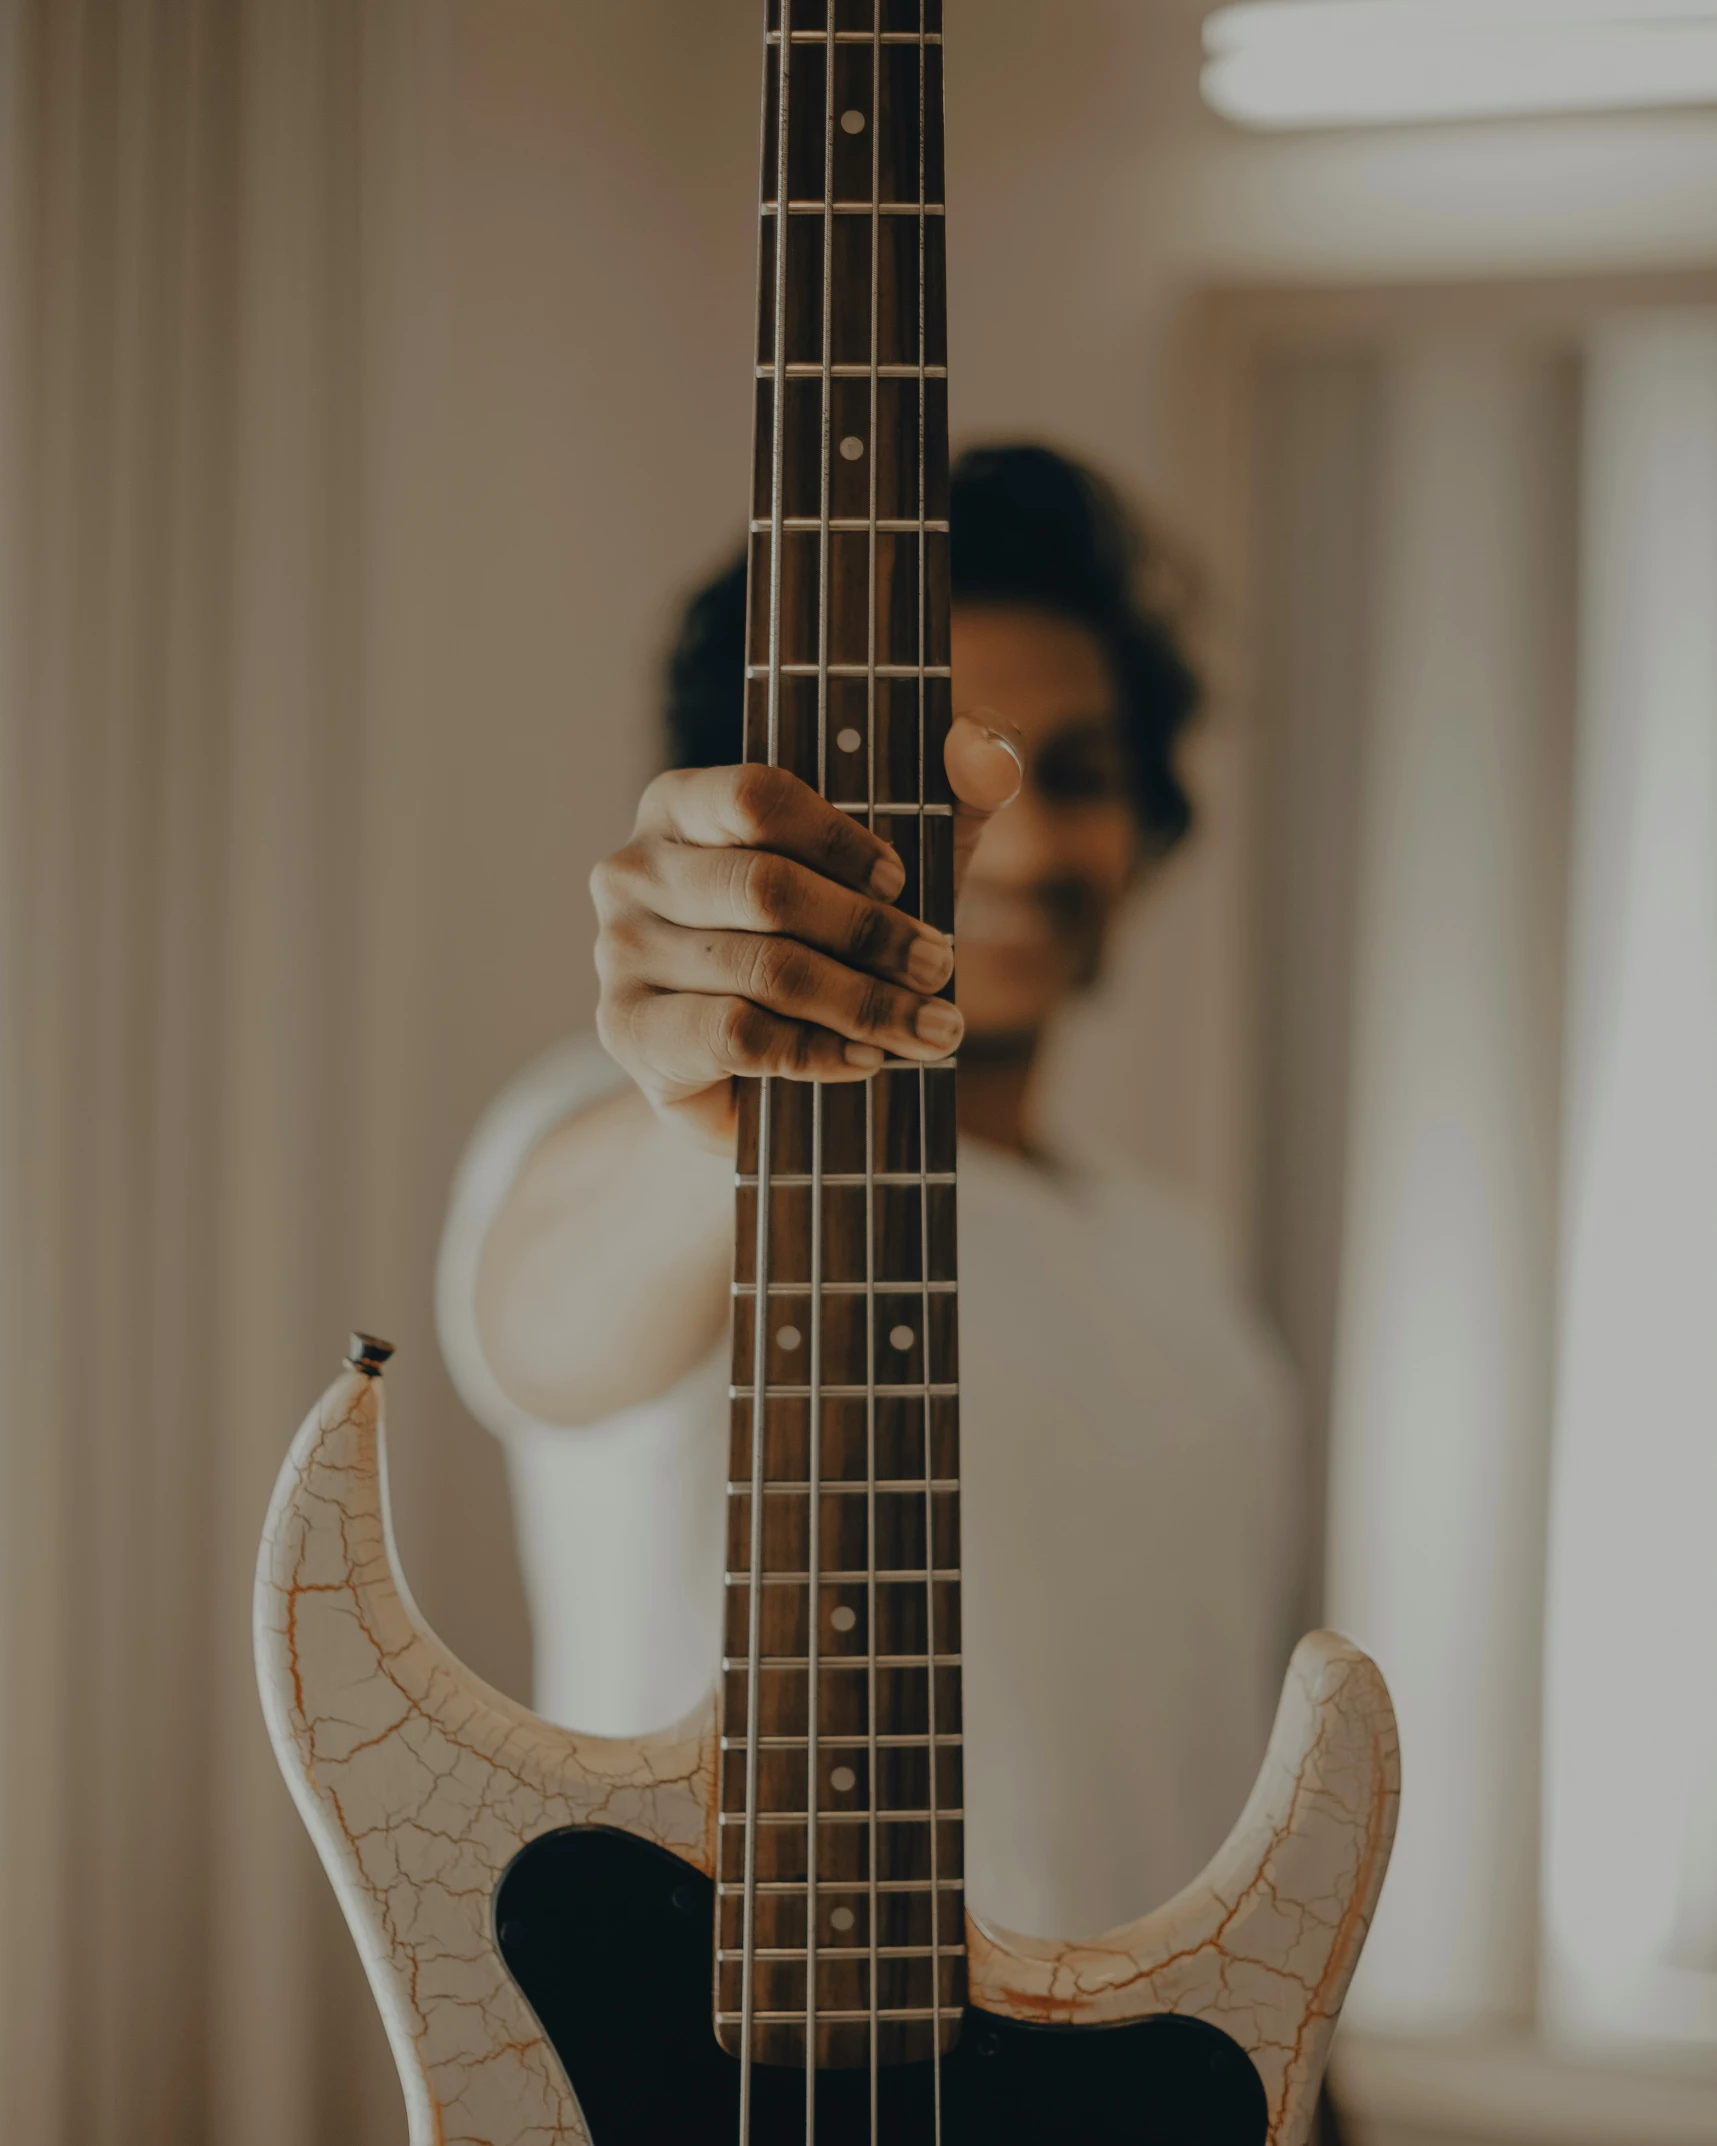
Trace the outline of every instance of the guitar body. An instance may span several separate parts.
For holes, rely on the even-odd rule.
[[[255,1620],[260,1689],[277,1755],[343,1907],[385,2021],[408,2102],[411,2145],[611,2146],[737,2142],[738,2061],[716,2043],[710,2005],[718,1760],[716,1702],[678,1730],[634,1742],[579,1737],[550,1726],[470,1675],[425,1627],[397,1570],[386,1512],[378,1349],[360,1350],[303,1425],[280,1475],[259,1558]],[[1198,1881],[1143,1920],[1076,1945],[1017,1938],[968,1918],[970,2000],[958,2041],[942,2065],[943,2139],[992,2145],[1297,2146],[1308,2136],[1332,2031],[1382,1884],[1398,1803],[1398,1743],[1386,1691],[1373,1664],[1343,1639],[1320,1632],[1297,1649],[1262,1775],[1234,1833]],[[754,2066],[750,2146],[800,2146],[806,2137],[802,2070]],[[933,2138],[932,2065],[883,2067],[888,2146]],[[867,2073],[818,2073],[818,2140],[870,2140]]]
[[[741,2065],[718,2044],[710,2024],[709,1964],[713,1954],[715,1898],[711,1882],[675,1856],[619,1833],[584,1827],[546,1836],[521,1853],[497,1895],[497,1929],[503,1955],[569,2072],[595,2146],[645,2146],[662,2139],[737,2139]],[[1267,2098],[1259,2074],[1230,2036],[1194,2018],[1160,2014],[1106,2031],[1025,2023],[968,2005],[959,2040],[941,2067],[942,2136],[949,2146],[1038,2146],[1064,2137],[1083,2146],[1131,2146],[1196,2138],[1202,2146],[1263,2146],[1268,2130]],[[878,2134],[893,2146],[933,2146],[937,2096],[932,2064],[924,2060],[879,2071]],[[791,2067],[769,2065],[756,2073],[751,2132],[755,2146],[795,2146],[805,2138],[805,2074]],[[818,2072],[816,2138],[826,2146],[870,2146],[869,2071],[846,2068]],[[635,2006],[629,1992],[648,1986],[650,2005]]]

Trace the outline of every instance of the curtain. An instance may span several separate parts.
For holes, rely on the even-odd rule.
[[[480,1109],[529,1057],[590,1021],[586,874],[622,838],[652,756],[655,673],[674,599],[723,557],[743,516],[749,441],[758,45],[753,0],[569,8],[554,0],[0,0],[0,1316],[0,1839],[0,2135],[36,2146],[364,2146],[402,2136],[400,2098],[350,1945],[265,1744],[250,1666],[250,1576],[266,1500],[286,1443],[358,1324],[389,1337],[391,1495],[404,1561],[425,1614],[479,1675],[527,1697],[530,1653],[500,1455],[457,1405],[432,1336],[433,1260],[448,1183]]]
[[[1717,733],[1717,306],[1651,308],[1606,322],[1590,342],[1584,400],[1581,693],[1576,731],[1567,1049],[1569,1108],[1563,1158],[1561,1299],[1546,1637],[1545,2008],[1548,2027],[1570,2046],[1717,2041],[1717,1695],[1709,1669],[1717,1580],[1707,1521],[1717,1501]],[[1643,1783],[1649,1820],[1629,1822]]]
[[[1579,2094],[1541,2057],[1489,2078],[1447,2051],[1539,2041],[1584,2064],[1619,2054],[1635,2065],[1717,2038],[1717,1714],[1704,1661],[1716,1594],[1706,1536],[1717,1447],[1711,1435],[1717,1041],[1717,611],[1717,311],[1606,285],[1378,300],[1364,320],[1308,299],[1256,373],[1257,705],[1264,737],[1263,1281],[1320,1413],[1330,1414],[1326,1615],[1377,1654],[1400,1712],[1407,1788],[1389,1881],[1345,2015],[1355,2108],[1414,2121],[1486,2121],[1510,2094],[1551,2132]],[[1645,2135],[1645,2074],[1614,2090]],[[1421,2073],[1384,2053],[1432,2036]]]
[[[403,2134],[400,2097],[354,1953],[266,1746],[250,1664],[250,1577],[268,1493],[292,1432],[358,1325],[390,1337],[390,1481],[401,1552],[424,1612],[477,1674],[527,1697],[530,1652],[501,1457],[456,1402],[432,1335],[433,1263],[446,1191],[470,1126],[520,1064],[590,1019],[585,876],[623,833],[652,754],[654,673],[674,597],[723,555],[743,510],[750,417],[757,28],[751,0],[569,9],[553,0],[0,0],[0,1348],[0,1840],[0,2135],[36,2146],[378,2146]]]
[[[408,1349],[398,1395],[453,1448],[458,1430],[434,1373],[427,1280],[446,1154],[415,1170],[426,1127],[407,1063],[427,985],[409,928],[422,798],[411,751],[439,592],[428,484],[434,368],[414,360],[437,285],[418,233],[433,227],[446,26],[436,0],[11,0],[0,29],[7,173],[0,306],[4,700],[0,704],[0,1205],[5,1380],[0,1452],[0,1915],[0,2133],[31,2146],[284,2146],[399,2139],[403,2124],[388,2057],[349,1942],[266,1748],[250,1671],[249,1588],[262,1511],[292,1427],[336,1364],[347,1325],[391,1321]],[[522,1657],[496,1646],[484,1668],[522,1682]],[[407,1480],[435,1481],[407,1440]],[[455,1462],[440,1494],[467,1491]]]
[[[1372,1645],[1396,1692],[1417,1778],[1351,2016],[1370,2026],[1446,2032],[1532,2014],[1543,1544],[1552,1359],[1568,713],[1566,661],[1573,607],[1563,512],[1572,439],[1563,419],[1562,367],[1492,331],[1426,333],[1392,356],[1383,381],[1370,703],[1361,752],[1344,1206],[1331,1414],[1330,1617]]]

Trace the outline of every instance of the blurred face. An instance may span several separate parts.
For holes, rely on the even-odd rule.
[[[985,827],[970,865],[956,917],[957,995],[972,1040],[1034,1037],[1060,1003],[1095,976],[1111,920],[1140,860],[1140,836],[1131,805],[1116,689],[1102,645],[1088,627],[1050,612],[1001,606],[959,606],[952,616],[952,660],[954,709],[1009,733],[1022,750],[1025,769],[1022,791]]]

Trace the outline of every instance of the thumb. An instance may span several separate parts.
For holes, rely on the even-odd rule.
[[[1014,799],[1023,783],[1024,761],[1017,727],[1005,724],[990,710],[978,709],[954,718],[945,743],[944,761],[954,798],[954,856],[955,892],[957,897],[979,837],[993,814]]]

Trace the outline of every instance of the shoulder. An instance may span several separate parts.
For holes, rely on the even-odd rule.
[[[590,1033],[562,1039],[525,1065],[494,1098],[477,1122],[454,1179],[453,1203],[479,1198],[499,1178],[510,1178],[526,1154],[553,1126],[628,1087],[627,1077]]]
[[[1199,1386],[1272,1423],[1290,1425],[1298,1416],[1297,1382],[1282,1342],[1245,1286],[1212,1227],[1194,1204],[1120,1154],[1089,1150],[1051,1166],[1035,1166],[968,1142],[961,1150],[962,1250],[987,1283],[1001,1279],[1014,1306],[1079,1304],[1130,1333],[1133,1345],[1156,1361],[1179,1363]]]

